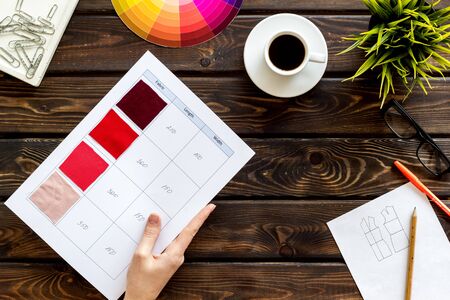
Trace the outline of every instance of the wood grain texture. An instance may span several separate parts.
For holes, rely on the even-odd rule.
[[[442,196],[447,196],[450,190],[450,173],[439,180],[430,176],[417,159],[416,152],[419,142],[415,140],[407,140],[384,138],[335,139],[331,138],[315,139],[280,139],[247,139],[248,143],[256,153],[255,157],[244,167],[223,191],[221,195],[226,196],[240,195],[245,196],[284,196],[333,198],[338,197],[361,197],[372,198],[383,194],[397,187],[406,181],[393,165],[394,160],[402,161],[421,178],[433,191]],[[435,139],[448,154],[450,149],[450,139]]]
[[[224,259],[237,261],[254,260],[296,260],[309,261],[342,260],[341,255],[327,226],[327,222],[367,202],[366,201],[350,200],[346,201],[326,200],[311,200],[307,201],[285,200],[257,200],[251,201],[229,200],[214,201],[218,207],[201,229],[188,249],[186,256],[187,260],[203,260],[212,261],[218,259]],[[49,246],[4,205],[0,205],[0,260],[43,259],[56,259],[60,257]],[[445,232],[450,238],[450,220],[440,210],[435,208]]]
[[[282,0],[246,0],[240,14],[226,30],[215,39],[195,47],[182,49],[166,49],[145,42],[129,31],[116,15],[109,0],[81,0],[40,88],[34,88],[0,73],[0,199],[4,200],[30,175],[62,140],[53,137],[62,137],[74,128],[146,50],[150,50],[184,81],[215,112],[239,134],[250,137],[244,140],[258,153],[217,197],[218,208],[196,236],[186,255],[187,261],[166,288],[161,299],[362,299],[327,227],[326,222],[405,182],[399,173],[391,168],[393,159],[399,159],[413,169],[439,196],[450,197],[449,175],[439,181],[428,176],[415,158],[416,142],[393,139],[381,118],[377,105],[377,84],[370,73],[366,79],[342,83],[342,78],[356,71],[363,59],[361,52],[340,56],[334,55],[349,45],[340,38],[365,30],[369,19],[368,12],[359,0]],[[329,63],[326,76],[315,89],[303,96],[287,100],[270,97],[257,89],[245,73],[242,56],[244,44],[251,29],[265,17],[277,12],[291,12],[307,15],[322,31],[329,47]],[[0,299],[104,299],[99,292],[69,266],[26,225],[0,202]],[[428,132],[441,137],[438,141],[450,154],[449,100],[449,84],[437,79],[433,92],[425,100],[419,92],[407,101],[406,107]],[[437,211],[445,231],[450,237],[450,221]],[[450,0],[444,0],[442,5],[449,6]],[[28,136],[40,137],[31,139],[19,139]]]
[[[366,12],[367,10],[360,0],[336,0],[332,1],[320,0],[313,1],[297,0],[269,1],[271,0],[245,0],[241,8],[240,14],[244,14],[249,12],[264,11],[318,11],[341,11],[345,12],[352,11],[357,11]],[[114,10],[110,0],[98,0],[92,1],[84,0],[80,0],[75,13],[89,13],[91,14],[100,13],[115,14]]]
[[[177,49],[165,48],[148,43],[129,31],[127,27],[115,16],[74,15],[63,37],[49,68],[49,73],[94,72],[106,72],[111,71],[122,72],[127,71],[148,49],[157,56],[171,71],[207,72],[220,71],[244,71],[243,50],[249,33],[265,16],[238,16],[230,26],[214,39],[194,47]],[[367,30],[369,16],[340,15],[305,15],[321,30],[327,42],[329,55],[327,72],[355,72],[364,60],[363,52],[354,51],[348,54],[336,56],[336,54],[348,47],[352,42],[342,40],[342,37],[361,32]]]
[[[250,135],[285,135],[290,134],[340,136],[392,136],[391,132],[385,124],[379,109],[378,92],[378,82],[368,79],[359,79],[354,82],[342,82],[342,78],[325,78],[311,91],[305,95],[290,99],[282,99],[269,96],[261,91],[244,75],[233,77],[180,77],[223,121],[239,134]],[[65,134],[71,131],[114,85],[121,76],[108,76],[56,77],[50,76],[45,78],[39,89],[28,87],[14,79],[0,80],[0,134],[26,133],[53,134]],[[450,112],[450,100],[447,96],[450,92],[450,86],[447,81],[441,80],[432,81],[434,88],[427,98],[418,90],[404,103],[405,107],[430,134],[442,136],[450,135],[450,128],[447,123]],[[397,91],[397,99],[401,100],[402,91]]]
[[[241,9],[241,14],[258,11],[294,11],[298,12],[305,11],[330,11],[336,13],[347,13],[350,11],[355,12],[368,13],[368,9],[363,5],[361,0],[331,0],[333,1],[321,0],[312,1],[306,0],[284,0],[280,1],[266,0],[245,0]],[[76,12],[79,13],[114,13],[113,7],[110,0],[98,0],[92,1],[84,0],[80,0]],[[450,2],[449,0],[442,1],[442,6],[448,6]]]
[[[81,299],[105,299],[96,289],[65,263],[46,264],[36,263],[0,263],[0,299],[28,300],[37,299],[41,300],[48,299],[66,299],[70,300]]]
[[[229,264],[219,263],[211,263],[206,265],[198,263],[182,267],[176,274],[162,294],[162,299],[271,299],[313,299],[317,300],[348,299],[361,299],[359,292],[356,287],[346,266],[338,263],[332,264],[272,263],[251,264],[233,263]]]
[[[346,266],[339,263],[325,263],[317,265],[300,263],[191,263],[183,266],[175,275],[161,295],[160,299],[285,299],[294,299],[298,300],[307,299],[327,300],[334,299],[361,299],[357,289]],[[0,263],[0,293],[3,299],[38,299],[42,300],[51,299],[104,299],[94,288],[72,269],[65,264],[54,263],[47,264]]]
[[[199,71],[203,72],[222,71],[244,71],[242,54],[244,45],[248,35],[252,28],[266,16],[239,16],[233,22],[223,33],[210,41],[194,47],[178,49],[163,48],[149,43],[141,39],[128,30],[118,17],[111,16],[74,15],[65,33],[49,68],[49,72],[69,73],[74,72],[116,71],[123,72],[128,70],[148,49],[173,71]],[[369,16],[348,16],[316,15],[318,16],[306,16],[321,29],[327,41],[329,53],[329,59],[327,71],[356,71],[363,58],[362,53],[354,53],[337,57],[335,54],[347,47],[350,43],[341,39],[344,36],[367,29]]]
[[[297,139],[289,138],[269,139],[244,139],[256,153],[255,157],[242,169],[220,193],[220,197],[271,197],[275,196],[340,198],[345,197],[368,198],[378,196],[402,184],[405,180],[397,170],[393,169],[393,160],[400,160],[413,170],[434,191],[441,196],[448,196],[450,189],[449,174],[439,180],[429,176],[416,158],[417,141],[386,138],[373,139],[351,138]],[[62,141],[58,139],[11,139],[0,141],[0,196],[9,196],[51,152]],[[448,154],[450,151],[450,139],[435,139]]]

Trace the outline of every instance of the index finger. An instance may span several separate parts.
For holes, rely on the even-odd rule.
[[[208,217],[214,210],[216,206],[213,204],[209,204],[200,211],[194,218],[182,231],[178,236],[166,249],[165,253],[169,254],[178,255],[183,255],[187,248],[198,231]]]

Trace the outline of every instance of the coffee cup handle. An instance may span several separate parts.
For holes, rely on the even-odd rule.
[[[315,52],[311,52],[310,55],[309,61],[319,63],[325,63],[326,59],[326,56],[324,54]]]

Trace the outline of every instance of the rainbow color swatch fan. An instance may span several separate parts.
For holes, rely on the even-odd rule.
[[[121,19],[129,29],[145,40],[162,46],[171,47],[179,47],[192,46],[206,41],[214,37],[225,29],[231,22],[239,11],[243,0],[112,0],[113,6]]]

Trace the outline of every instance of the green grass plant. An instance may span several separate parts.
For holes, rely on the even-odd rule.
[[[339,54],[343,54],[356,49],[364,50],[366,59],[354,75],[346,80],[353,80],[371,69],[377,75],[380,82],[379,96],[382,107],[389,93],[395,94],[395,85],[397,80],[401,80],[408,91],[404,97],[405,100],[413,90],[416,84],[428,95],[427,88],[432,89],[429,79],[438,74],[445,78],[444,71],[450,68],[450,62],[445,56],[450,53],[450,23],[450,7],[438,9],[435,7],[441,0],[430,3],[420,0],[362,0],[372,15],[372,25],[368,31],[343,39],[355,42]]]

